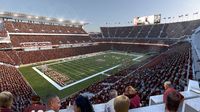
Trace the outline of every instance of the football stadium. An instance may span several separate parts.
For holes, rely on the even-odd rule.
[[[83,3],[83,7],[77,2],[72,2],[61,0],[60,3],[52,0],[48,0],[33,2],[29,2],[22,0],[27,6],[24,6],[15,0],[13,1],[9,0],[1,3],[5,5],[0,10],[0,112],[199,112],[200,110],[200,12],[198,5],[199,1],[193,0],[185,2],[182,5],[176,6],[166,2],[166,6],[158,0],[159,8],[156,3],[151,3],[150,10],[142,10],[149,7],[150,3],[140,6],[138,0],[133,0],[138,6],[120,1],[116,3],[112,0],[106,4],[107,1],[103,0],[97,3],[89,0]],[[132,6],[133,14],[129,13],[126,14],[122,11],[131,12],[129,6]],[[125,8],[121,10],[113,6],[119,6]],[[137,12],[136,7],[144,7]],[[194,4],[191,9],[189,2]],[[162,11],[167,7],[169,11]],[[187,8],[192,10],[185,12]],[[177,0],[180,5],[182,1]],[[92,9],[88,10],[86,6]],[[125,4],[128,6],[120,6]],[[84,14],[80,13],[84,10]],[[141,2],[147,3],[142,0]],[[105,8],[104,12],[102,7]]]

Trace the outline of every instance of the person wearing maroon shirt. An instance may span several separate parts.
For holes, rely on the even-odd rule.
[[[130,100],[130,105],[129,109],[137,108],[140,107],[140,98],[137,92],[132,86],[129,86],[125,88],[125,92],[124,95],[126,95]]]
[[[38,112],[39,110],[44,111],[46,111],[46,106],[44,105],[40,102],[40,97],[36,95],[34,97],[33,95],[31,99],[32,101],[31,102],[32,104],[26,108],[25,107],[24,112],[32,112],[33,111]]]
[[[7,91],[4,91],[0,93],[0,112],[12,112],[11,108],[13,101],[13,97],[12,93],[11,93]]]
[[[166,103],[166,101],[168,94],[172,92],[176,92],[176,91],[172,86],[170,81],[166,81],[164,84],[164,87],[165,91],[163,95],[163,102]],[[183,100],[184,98],[184,96],[179,93],[178,93]]]

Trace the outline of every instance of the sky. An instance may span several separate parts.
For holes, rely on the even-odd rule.
[[[100,26],[108,26],[106,23],[109,23],[109,26],[116,26],[114,23],[119,22],[121,26],[133,25],[128,22],[133,20],[134,17],[141,16],[145,16],[157,14],[161,14],[162,18],[167,17],[178,17],[178,15],[187,14],[192,18],[193,13],[198,11],[200,14],[200,0],[0,0],[0,11],[18,12],[23,13],[39,16],[46,16],[51,17],[62,18],[68,20],[77,20],[84,21],[90,23],[83,28],[89,32],[95,32],[100,31]],[[175,19],[170,21],[176,21]]]

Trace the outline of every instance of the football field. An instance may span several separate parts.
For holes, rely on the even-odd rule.
[[[114,52],[108,51],[110,52],[103,52],[87,55],[80,56],[59,61],[30,66],[26,67],[21,67],[20,70],[21,72],[37,94],[38,94],[44,99],[47,94],[51,92],[56,94],[61,98],[63,98],[79,91],[87,87],[96,82],[98,82],[112,75],[118,71],[122,69],[132,65],[140,62],[149,57],[149,55],[134,53]]]

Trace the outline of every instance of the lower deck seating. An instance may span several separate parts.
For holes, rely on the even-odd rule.
[[[18,70],[14,67],[10,66],[0,65],[0,92],[5,91],[9,91],[14,95],[14,99],[13,106],[12,108],[13,112],[22,112],[22,111],[24,108],[25,107],[31,103],[30,100],[32,94],[34,94],[31,88],[25,81],[23,77]]]

